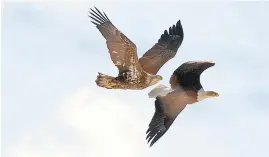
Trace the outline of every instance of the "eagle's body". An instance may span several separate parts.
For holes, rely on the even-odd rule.
[[[215,65],[215,63],[207,61],[192,61],[184,63],[175,70],[170,78],[170,88],[163,85],[159,86],[148,93],[150,98],[156,98],[155,103],[155,112],[153,117],[149,125],[147,132],[147,136],[148,142],[151,141],[150,147],[163,136],[172,124],[181,111],[189,104],[193,104],[197,102],[201,101],[207,98],[219,96],[217,92],[211,91],[204,91],[204,90],[200,82],[200,76],[204,70]]]
[[[134,71],[129,70],[125,72],[120,73],[117,77],[108,76],[101,73],[98,74],[97,79],[96,81],[98,86],[104,87],[108,89],[132,89],[137,90],[147,88],[150,84],[151,86],[151,80],[156,76],[146,73],[145,71],[141,70],[141,72],[139,72],[135,69]]]
[[[183,31],[180,20],[176,24],[169,28],[169,31],[165,30],[159,39],[157,43],[150,48],[141,58],[138,58],[136,45],[115,27],[108,18],[104,12],[103,14],[95,7],[96,11],[91,8],[90,16],[93,20],[92,23],[96,25],[97,28],[101,33],[106,40],[107,48],[108,48],[111,59],[119,71],[118,76],[114,77],[99,73],[96,80],[97,85],[109,89],[129,89],[138,90],[146,88],[155,84],[162,80],[161,76],[156,74],[159,70],[164,64],[175,56],[183,40]]]

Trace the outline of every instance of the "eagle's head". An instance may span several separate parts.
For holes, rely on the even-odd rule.
[[[207,98],[218,97],[219,97],[219,94],[217,92],[211,91],[203,91],[199,92],[198,90],[197,99],[199,101],[201,101]]]
[[[161,77],[163,76],[157,75],[153,75],[155,76],[152,76],[150,83],[150,85],[153,85],[157,83],[164,78]]]

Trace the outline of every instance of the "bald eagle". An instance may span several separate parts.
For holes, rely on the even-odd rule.
[[[202,86],[200,82],[200,77],[201,73],[210,67],[215,66],[215,63],[210,61],[190,61],[184,63],[175,70],[170,78],[170,88],[164,85],[160,85],[155,88],[148,94],[150,98],[156,98],[155,103],[155,112],[151,121],[149,124],[149,127],[146,133],[147,135],[146,139],[148,140],[148,144],[151,140],[150,147],[163,136],[172,124],[181,111],[189,104],[193,104],[197,102],[201,101],[207,98],[220,96],[217,92],[211,91],[205,91]]]
[[[184,36],[182,26],[180,20],[174,25],[170,27],[168,31],[166,29],[160,37],[157,43],[150,48],[142,57],[138,59],[136,45],[117,28],[115,27],[104,12],[102,14],[95,6],[95,10],[90,9],[89,13],[90,13],[89,17],[93,20],[92,22],[102,34],[106,41],[107,46],[111,59],[115,65],[118,69],[118,76],[114,77],[103,74],[99,72],[96,80],[96,84],[101,87],[109,89],[125,89],[140,90],[146,88],[155,84],[162,80],[162,76],[156,74],[162,66],[176,55],[177,51],[181,44]]]

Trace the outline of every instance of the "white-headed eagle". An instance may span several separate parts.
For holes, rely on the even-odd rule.
[[[149,122],[149,127],[147,131],[147,135],[146,139],[150,142],[151,140],[150,147],[163,136],[172,124],[181,111],[188,105],[186,104],[192,104],[203,100],[207,98],[220,96],[217,92],[211,91],[205,91],[202,86],[200,82],[200,77],[201,73],[210,67],[215,66],[215,63],[210,61],[190,61],[182,64],[175,70],[170,78],[170,88],[164,85],[160,85],[152,90],[148,94],[150,98],[156,98],[155,103],[155,112],[150,123]]]
[[[95,10],[91,9],[89,17],[94,21],[90,21],[97,26],[97,28],[101,33],[105,39],[110,56],[113,62],[118,69],[119,72],[117,77],[114,77],[99,73],[96,80],[96,84],[101,87],[109,89],[127,89],[140,90],[146,88],[155,84],[162,80],[162,76],[156,74],[164,64],[175,56],[183,40],[183,35],[184,37],[182,26],[180,20],[174,25],[170,27],[168,31],[166,29],[160,37],[157,43],[151,48],[140,58],[138,58],[136,45],[129,39],[119,30],[112,23],[104,12],[102,14],[96,7]]]

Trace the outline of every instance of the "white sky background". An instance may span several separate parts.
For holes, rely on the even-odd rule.
[[[61,2],[17,3],[2,3],[2,127],[2,157],[43,157],[47,156],[84,157],[120,157],[181,156],[188,157],[205,156],[210,157],[221,156],[238,157],[269,156],[269,128],[268,124],[269,118],[268,84],[269,48],[269,3],[262,2],[258,3],[182,2],[114,2],[110,1],[100,2],[83,1],[74,3]],[[180,18],[184,29],[185,37],[176,57],[165,65],[159,72],[165,79],[159,83],[167,84],[172,72],[183,62],[191,60],[214,60],[217,64],[203,73],[201,80],[205,89],[218,91],[221,97],[214,99],[209,99],[186,108],[180,115],[166,134],[150,149],[146,143],[145,132],[154,112],[154,100],[147,98],[147,94],[153,87],[140,91],[107,90],[96,86],[95,81],[98,72],[113,75],[117,75],[117,70],[110,59],[103,37],[90,21],[87,15],[88,9],[94,6],[105,12],[113,23],[117,27],[137,45],[139,57],[156,42],[163,31],[176,22]]]

